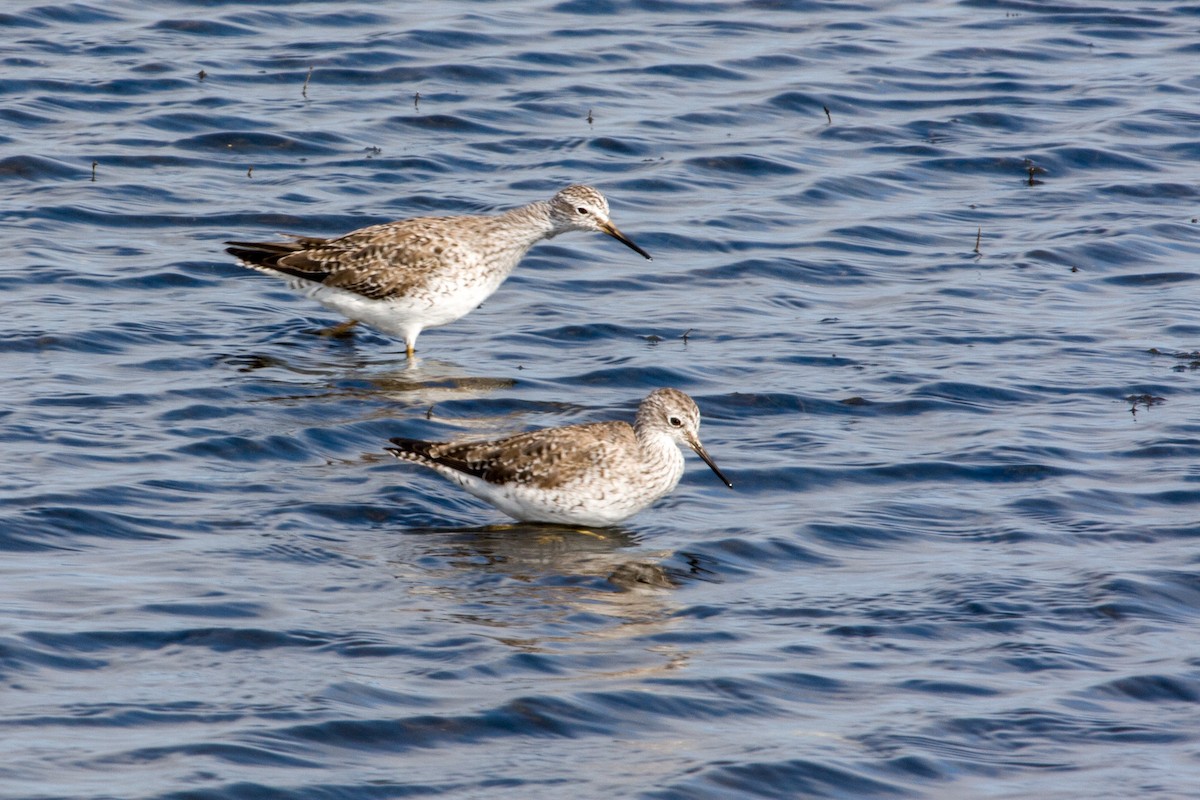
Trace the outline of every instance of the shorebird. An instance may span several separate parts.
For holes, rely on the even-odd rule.
[[[535,243],[571,231],[594,231],[610,235],[650,261],[651,256],[622,233],[610,220],[607,200],[597,189],[583,185],[570,185],[546,201],[540,201],[499,214],[413,218],[366,227],[335,238],[296,236],[285,242],[228,242],[228,251],[246,266],[283,279],[293,288],[350,319],[328,330],[340,334],[361,321],[404,339],[408,358],[413,356],[417,337],[423,329],[448,324],[467,314],[493,293]]]
[[[681,445],[692,449],[729,488],[733,486],[703,448],[699,437],[700,415],[694,400],[679,390],[664,388],[653,391],[640,403],[634,424],[610,421],[536,430],[490,441],[455,443],[393,438],[387,450],[398,458],[428,467],[517,520],[591,527],[611,526],[627,519],[675,489],[685,469]]]

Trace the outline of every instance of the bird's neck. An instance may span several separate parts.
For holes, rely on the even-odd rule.
[[[640,426],[635,429],[642,453],[642,464],[649,474],[656,476],[663,484],[657,489],[664,494],[674,488],[684,472],[685,463],[683,454],[674,439],[661,431],[650,431]]]
[[[549,203],[542,201],[488,217],[474,218],[477,232],[483,234],[479,246],[479,267],[489,277],[485,287],[489,293],[497,287],[517,265],[529,249],[539,241],[558,233],[551,219]]]
[[[528,205],[513,209],[499,215],[495,218],[503,226],[514,234],[514,241],[519,240],[523,242],[523,249],[527,249],[540,240],[553,237],[564,231],[555,224],[552,216],[550,203],[546,201],[538,201]]]

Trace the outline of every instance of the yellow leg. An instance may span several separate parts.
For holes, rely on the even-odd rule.
[[[415,350],[415,343],[411,340],[406,340],[406,357],[410,359],[414,358]]]
[[[318,331],[319,335],[334,338],[348,335],[353,327],[358,324],[358,320],[349,320]]]

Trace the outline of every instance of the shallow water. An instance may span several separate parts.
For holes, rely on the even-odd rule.
[[[118,3],[10,3],[0,15],[0,178],[5,239],[0,540],[2,593],[0,795],[25,798],[1178,797],[1198,786],[1200,480],[1199,392],[1200,110],[1194,4],[529,2],[424,4],[245,2]],[[607,192],[616,222],[656,259],[649,264],[607,238],[575,234],[541,244],[481,310],[421,337],[418,362],[407,364],[400,341],[366,330],[345,341],[311,335],[337,317],[225,256],[222,241],[290,231],[325,235],[414,214],[488,212],[531,201],[580,180]],[[517,525],[432,475],[386,456],[386,438],[482,435],[630,415],[642,395],[666,384],[692,393],[704,413],[704,443],[737,486],[731,493],[695,458],[675,494],[613,531],[587,532]]]

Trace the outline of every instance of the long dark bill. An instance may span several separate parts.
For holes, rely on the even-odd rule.
[[[644,257],[646,260],[653,260],[650,255],[622,233],[617,227],[610,222],[602,225],[601,227],[604,232]]]
[[[717,476],[727,487],[732,489],[733,485],[718,467],[702,446],[697,440],[689,443],[698,456],[704,461]]]

